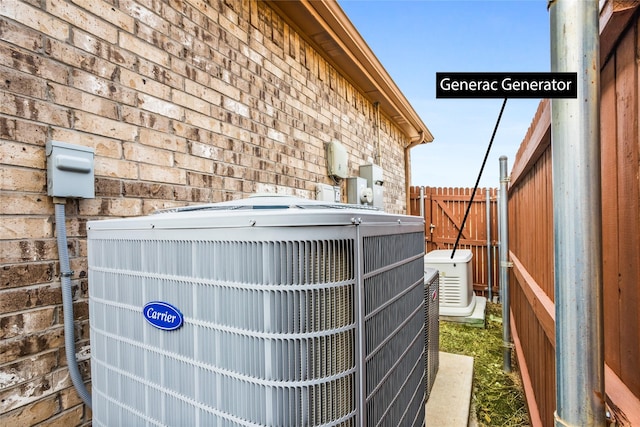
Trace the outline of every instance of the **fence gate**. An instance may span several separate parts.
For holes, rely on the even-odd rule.
[[[479,188],[476,192],[457,249],[470,249],[473,254],[472,266],[473,270],[474,289],[477,294],[486,295],[488,291],[488,272],[491,267],[491,283],[494,296],[498,291],[498,253],[497,188]],[[452,249],[458,235],[473,189],[469,188],[441,188],[412,186],[410,190],[410,198],[409,215],[423,215],[425,219],[425,236],[427,252],[438,249]],[[489,221],[491,233],[490,248],[488,249],[487,228],[487,220]],[[487,218],[487,191],[490,201],[489,218]],[[491,250],[491,266],[488,265],[488,251]]]

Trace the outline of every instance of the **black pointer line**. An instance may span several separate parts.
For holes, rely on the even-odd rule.
[[[504,99],[504,100],[490,141],[477,179],[472,193],[471,198],[467,207],[464,218],[460,227],[458,235],[455,242],[451,256],[453,260],[460,239],[468,216],[471,206],[484,169],[493,142],[505,107],[506,106],[507,98]]]

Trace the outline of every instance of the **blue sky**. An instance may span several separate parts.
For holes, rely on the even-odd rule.
[[[435,72],[550,72],[549,19],[546,0],[461,1],[453,0],[445,1],[423,0],[406,1],[368,0],[339,0],[340,5],[390,75],[435,137],[435,141],[412,149],[412,185],[444,187],[472,187],[475,183],[503,101],[499,99],[435,99]],[[481,187],[499,187],[499,157],[507,154],[510,171],[517,150],[530,125],[540,100],[508,99],[480,184]]]

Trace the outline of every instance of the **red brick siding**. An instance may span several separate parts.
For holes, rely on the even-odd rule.
[[[78,352],[85,353],[89,345],[85,221],[95,218],[141,215],[163,207],[241,198],[255,192],[271,191],[313,198],[316,183],[332,183],[327,176],[324,145],[335,138],[348,148],[350,173],[357,176],[359,164],[371,162],[376,152],[375,110],[373,105],[265,3],[252,0],[239,1],[65,0],[27,1],[6,0],[0,3],[0,301],[0,425],[31,425],[43,422],[63,426],[89,424],[91,417],[72,388],[65,361],[59,270],[52,199],[46,195],[46,160],[44,147],[47,140],[58,140],[95,148],[96,199],[67,202],[66,209],[69,248],[72,266]],[[405,213],[404,150],[407,138],[383,115],[380,125],[381,165],[385,172],[385,204],[388,212]],[[86,353],[80,367],[88,380],[90,372]]]

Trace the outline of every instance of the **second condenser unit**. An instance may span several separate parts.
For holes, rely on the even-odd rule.
[[[92,361],[93,425],[98,426],[133,425],[245,426],[423,426],[426,395],[424,229],[422,218],[286,197],[256,197],[240,201],[192,207],[135,218],[88,222],[88,248]]]
[[[431,268],[425,268],[425,305],[427,322],[426,327],[426,341],[425,345],[426,351],[426,369],[427,385],[426,394],[428,399],[434,383],[439,367],[439,271]]]

